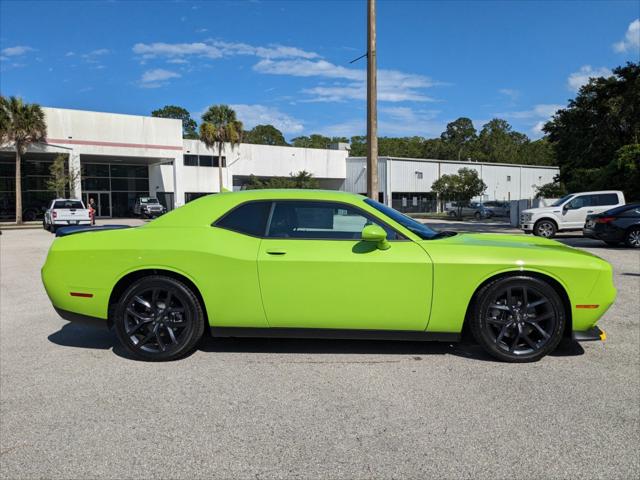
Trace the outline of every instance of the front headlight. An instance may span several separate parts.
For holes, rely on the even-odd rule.
[[[521,216],[523,221],[531,221],[532,217],[532,213],[522,213]]]

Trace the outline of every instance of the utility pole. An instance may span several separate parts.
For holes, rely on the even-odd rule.
[[[368,38],[367,61],[367,195],[370,199],[378,200],[378,147],[377,124],[377,80],[376,35],[376,5],[375,0],[368,0]]]

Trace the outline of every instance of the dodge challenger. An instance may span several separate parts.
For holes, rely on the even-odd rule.
[[[41,272],[45,289],[56,311],[63,319],[114,329],[124,347],[136,358],[153,361],[173,360],[191,353],[205,333],[217,337],[261,337],[352,338],[456,342],[467,331],[490,355],[508,362],[534,362],[554,350],[564,337],[578,341],[604,339],[604,333],[596,324],[615,299],[611,265],[594,255],[541,237],[499,234],[439,232],[380,203],[359,195],[333,191],[305,190],[250,190],[202,197],[143,226],[128,228],[96,227],[70,227],[59,230]]]

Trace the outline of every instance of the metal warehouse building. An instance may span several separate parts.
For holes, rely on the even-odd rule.
[[[70,166],[82,173],[71,193],[75,198],[95,198],[99,217],[129,217],[134,200],[140,196],[156,196],[169,210],[196,198],[219,190],[217,168],[220,159],[223,166],[223,186],[230,190],[241,190],[251,175],[262,177],[282,177],[305,170],[318,179],[320,188],[364,193],[366,189],[366,161],[362,158],[349,158],[347,149],[315,149],[242,144],[232,149],[227,146],[221,159],[200,141],[182,139],[181,120],[44,107],[48,128],[47,143],[32,145],[23,157],[22,170],[23,204],[25,219],[32,219],[53,196],[46,186],[50,164],[58,154],[68,155]],[[558,172],[557,167],[544,167],[417,159],[379,158],[381,201],[405,211],[428,211],[436,209],[435,197],[430,191],[432,182],[442,174],[454,173],[461,167],[476,168],[488,187],[484,199],[512,200],[533,198],[536,187],[551,181]],[[15,156],[9,144],[0,148],[0,218],[12,219],[15,213]]]

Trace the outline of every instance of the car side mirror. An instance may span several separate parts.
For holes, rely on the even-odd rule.
[[[386,250],[390,248],[390,244],[386,238],[386,231],[378,225],[372,224],[364,227],[362,231],[362,240],[369,242],[376,242],[378,249],[382,250]]]
[[[563,210],[566,211],[570,209],[570,202],[566,203],[563,207]]]

